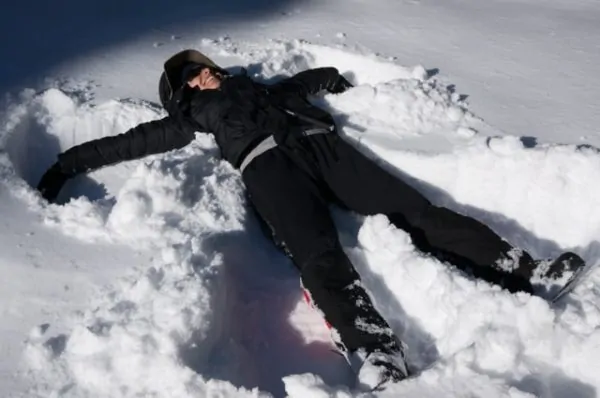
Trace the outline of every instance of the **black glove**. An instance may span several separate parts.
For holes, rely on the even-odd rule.
[[[337,80],[333,85],[328,91],[331,93],[336,94],[342,93],[351,88],[354,87],[345,77],[340,74]]]
[[[50,202],[53,202],[55,200],[66,181],[72,177],[72,175],[63,172],[59,163],[57,162],[50,167],[42,177],[37,187],[37,189],[43,197]]]

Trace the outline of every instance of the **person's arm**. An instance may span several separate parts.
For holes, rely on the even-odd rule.
[[[143,123],[119,135],[106,137],[90,141],[76,146],[58,155],[58,161],[44,174],[37,188],[45,199],[53,201],[66,181],[78,174],[95,170],[102,167],[124,161],[136,159],[153,154],[161,153],[183,147],[194,139],[196,129],[194,125],[184,120],[178,120],[174,118],[166,117],[164,119]]]
[[[327,90],[331,93],[341,93],[354,86],[348,80],[343,77],[335,67],[323,67],[306,70],[275,84],[274,87],[288,91],[294,91],[301,95],[315,94],[323,90]]]

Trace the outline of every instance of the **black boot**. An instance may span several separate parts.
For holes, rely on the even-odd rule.
[[[362,349],[350,354],[350,362],[357,374],[357,378],[361,388],[371,391],[379,391],[385,389],[388,385],[399,382],[407,378],[409,374],[405,357],[403,350],[395,353],[389,353],[378,351],[368,353]]]
[[[565,252],[555,259],[553,260],[542,260],[536,261],[537,265],[536,269],[533,274],[532,281],[538,279],[555,283],[559,283],[562,281],[566,282],[581,268],[585,265],[585,261],[575,253],[569,252]]]
[[[562,295],[562,293],[577,277],[584,269],[586,264],[584,260],[576,254],[571,252],[566,252],[553,260],[542,260],[536,261],[537,266],[533,273],[531,280],[537,295],[555,300],[558,294]]]
[[[531,285],[531,293],[538,295],[545,298],[551,298],[566,287],[585,267],[585,261],[575,253],[569,252],[563,253],[555,259],[537,260],[533,260],[530,255],[523,251],[514,249],[500,259],[494,266],[501,269],[523,282]]]

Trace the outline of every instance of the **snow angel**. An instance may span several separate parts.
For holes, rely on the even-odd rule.
[[[385,214],[394,225],[408,232],[419,249],[513,291],[533,292],[530,278],[560,278],[583,260],[568,252],[553,263],[534,261],[529,254],[512,246],[480,222],[442,207],[435,206],[414,188],[387,172],[341,137],[330,114],[309,102],[308,98],[321,92],[342,93],[354,86],[332,66],[307,70],[273,84],[256,82],[244,73],[232,75],[196,50],[185,50],[166,60],[159,84],[160,101],[168,113],[166,118],[141,124],[120,135],[98,139],[78,145],[59,155],[58,160],[42,177],[38,189],[46,200],[53,201],[66,181],[75,176],[104,166],[184,147],[194,139],[196,131],[213,134],[224,158],[240,171],[251,204],[274,242],[285,251],[299,271],[306,296],[323,314],[331,329],[338,347],[353,364],[358,364],[359,381],[371,388],[383,388],[387,383],[400,381],[409,376],[402,343],[373,305],[357,272],[342,249],[328,206],[332,204],[364,215]]]

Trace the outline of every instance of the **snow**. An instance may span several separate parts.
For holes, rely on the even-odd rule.
[[[10,397],[335,397],[378,396],[595,397],[600,387],[597,371],[600,345],[600,193],[593,183],[600,172],[600,116],[597,74],[600,6],[588,1],[401,2],[344,1],[259,4],[251,10],[239,3],[235,17],[226,13],[226,5],[212,5],[199,14],[195,27],[192,2],[164,13],[154,5],[132,25],[123,22],[136,8],[104,2],[117,28],[107,37],[104,18],[92,13],[78,40],[48,21],[37,21],[49,40],[43,44],[30,35],[13,34],[15,53],[21,45],[49,57],[49,64],[32,63],[28,53],[7,66],[1,85],[7,89],[0,117],[0,309],[0,393]],[[509,241],[542,259],[570,249],[595,266],[585,281],[556,305],[526,294],[512,294],[471,277],[416,250],[408,234],[391,226],[384,216],[361,217],[333,209],[342,242],[382,314],[408,346],[409,365],[418,375],[375,395],[358,392],[344,360],[333,351],[323,319],[303,301],[295,267],[262,234],[254,215],[248,210],[239,173],[219,158],[215,140],[202,133],[186,148],[98,170],[70,181],[55,204],[46,204],[32,188],[58,153],[87,140],[120,133],[135,125],[165,115],[156,102],[156,80],[165,57],[185,47],[198,48],[232,71],[244,66],[254,78],[268,82],[313,67],[334,65],[357,86],[343,94],[316,98],[314,102],[334,113],[345,138],[437,203],[482,220]],[[22,26],[8,20],[2,27],[22,33]],[[13,5],[14,21],[26,11]]]

